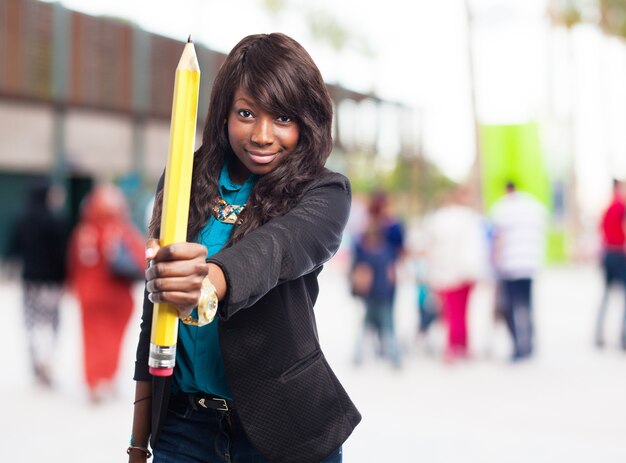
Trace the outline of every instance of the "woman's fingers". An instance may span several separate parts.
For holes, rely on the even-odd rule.
[[[159,262],[164,261],[187,260],[198,258],[206,259],[207,252],[205,247],[197,243],[177,243],[161,247],[157,239],[152,238],[147,240],[145,248],[145,257],[148,264],[152,261]]]
[[[158,262],[154,260],[152,265],[146,270],[146,279],[149,281],[159,278],[195,277],[200,276],[200,280],[206,276],[208,267],[203,258],[195,258],[197,259],[190,260]]]
[[[147,286],[149,300],[154,303],[159,302],[166,302],[175,306],[180,310],[189,310],[198,305],[203,278],[206,274],[206,269],[203,274],[196,274],[180,276],[157,277],[152,279],[148,279]],[[152,270],[163,264],[157,264],[149,269]],[[175,264],[171,263],[168,265],[178,265],[179,263]]]
[[[208,271],[208,267],[205,261],[206,257],[206,247],[196,243],[178,243],[158,248],[158,245],[148,245],[147,249],[157,249],[150,264],[146,271],[147,289],[149,293],[149,299],[153,302],[166,302],[176,306],[179,311],[179,315],[188,315],[190,310],[197,305],[202,282]]]
[[[151,302],[156,303],[161,303],[166,302],[174,306],[178,309],[179,313],[183,318],[189,314],[193,308],[197,306],[199,295],[199,293],[196,293],[194,298],[194,293],[186,292],[178,292],[169,291],[163,292],[149,293],[148,297]]]
[[[181,260],[189,260],[199,258],[206,259],[207,251],[203,245],[196,243],[189,243],[185,242],[183,243],[177,243],[159,248],[155,256],[155,261],[160,262],[165,262]]]
[[[148,265],[152,260],[153,260],[157,253],[160,248],[159,242],[157,239],[151,238],[151,239],[147,240],[145,247],[145,258]]]
[[[175,277],[159,278],[155,278],[147,281],[146,289],[151,293],[172,292],[190,292],[197,291],[199,295],[199,290],[202,284],[203,276],[201,275],[195,275],[193,276]]]

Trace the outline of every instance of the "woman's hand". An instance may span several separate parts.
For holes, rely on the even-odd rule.
[[[202,281],[208,273],[208,266],[206,262],[207,250],[203,245],[195,243],[177,243],[161,247],[155,238],[147,241],[146,250],[146,260],[149,265],[146,270],[147,290],[149,294],[149,299],[153,302],[168,302],[177,308],[180,319],[187,317],[198,304]]]

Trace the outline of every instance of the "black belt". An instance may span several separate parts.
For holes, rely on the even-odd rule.
[[[232,401],[217,396],[199,393],[179,393],[172,396],[169,402],[174,405],[185,406],[189,406],[195,410],[200,410],[207,409],[205,410],[230,411],[233,407]]]

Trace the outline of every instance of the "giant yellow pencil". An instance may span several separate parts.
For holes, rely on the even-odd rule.
[[[173,243],[186,241],[194,151],[200,74],[197,58],[193,44],[189,38],[185,46],[176,70],[171,120],[169,152],[165,173],[163,203],[160,236],[160,245],[165,246]],[[176,309],[168,303],[154,303],[149,363],[151,374],[158,376],[168,376],[172,374],[175,363],[176,345],[178,330],[178,318]]]

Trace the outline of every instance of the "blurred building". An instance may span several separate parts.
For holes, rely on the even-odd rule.
[[[33,0],[0,0],[0,194],[5,198],[19,198],[32,176],[52,174],[58,182],[65,185],[68,193],[67,212],[74,218],[81,200],[94,181],[115,180],[124,188],[134,202],[136,217],[143,216],[143,207],[164,167],[169,143],[169,129],[175,70],[184,44],[179,41],[150,33],[131,23],[113,18],[91,16],[66,9],[58,3],[45,3]],[[226,55],[195,44],[202,71],[197,127],[202,127],[208,104],[212,80]],[[328,86],[337,108],[345,102],[368,113],[388,113],[390,107],[400,114],[407,111],[403,106],[333,85]],[[348,126],[342,135],[342,119],[353,119],[358,112],[352,111],[345,117],[336,117],[335,136],[339,158],[355,148],[376,154],[379,137],[390,138],[389,133],[380,134],[374,129],[362,143],[349,136],[352,126]],[[0,217],[13,217],[20,200],[0,203]],[[406,144],[407,134],[397,129],[391,136],[399,150]],[[4,248],[6,219],[0,222],[0,250]]]

